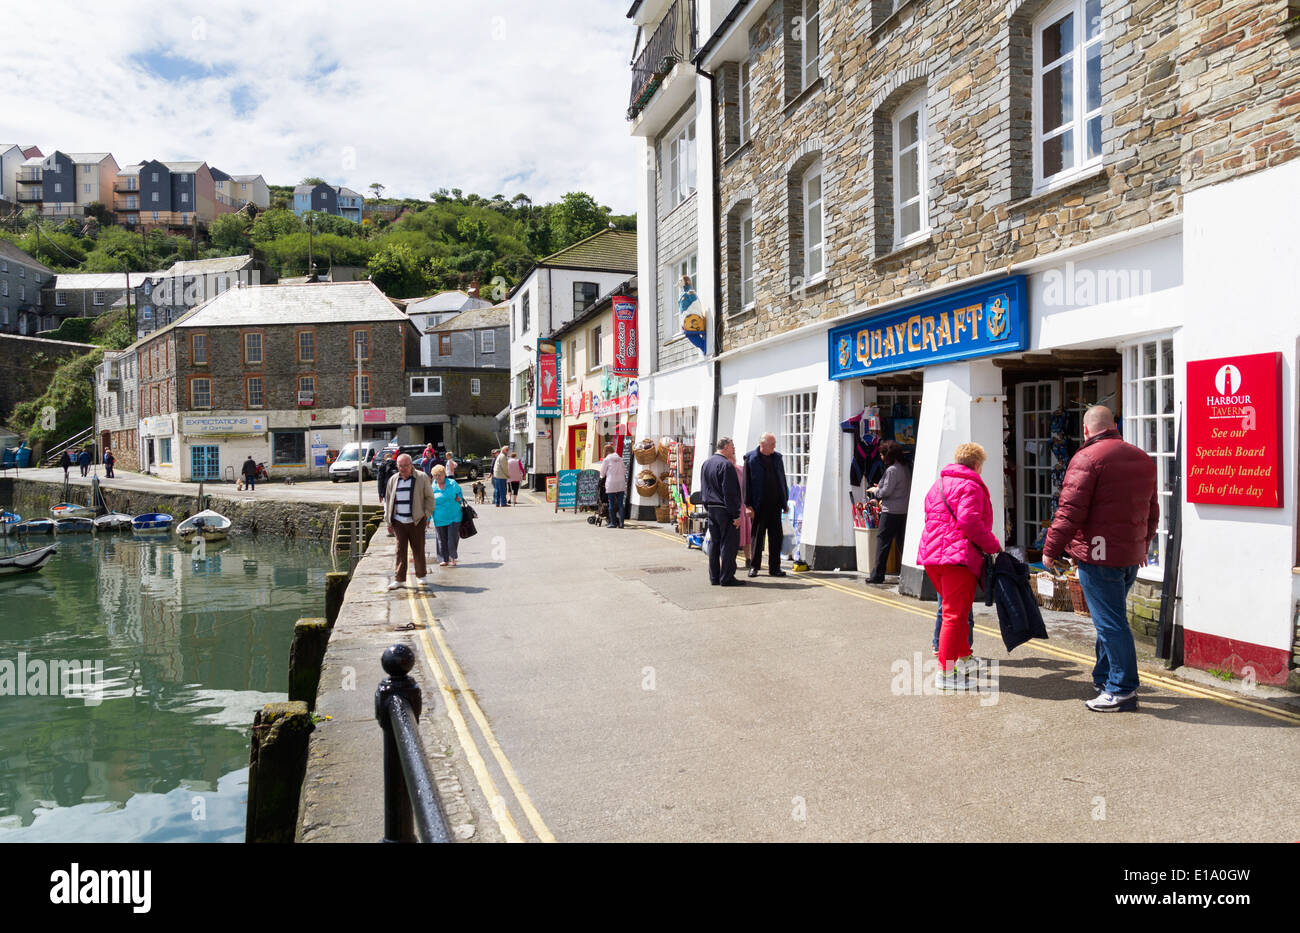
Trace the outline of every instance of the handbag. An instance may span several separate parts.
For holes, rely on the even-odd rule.
[[[462,501],[462,517],[460,525],[460,537],[462,539],[474,536],[478,532],[472,520],[478,516],[475,510],[466,502]]]
[[[991,606],[993,602],[993,587],[994,555],[986,552],[967,537],[968,542],[975,548],[982,558],[982,567],[979,582],[985,592],[987,605]],[[956,524],[957,518],[946,497],[942,479],[940,478],[938,484],[943,502]]]

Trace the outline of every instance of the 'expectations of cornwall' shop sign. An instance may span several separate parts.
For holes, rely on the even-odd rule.
[[[1027,294],[1024,275],[1000,278],[965,290],[845,324],[829,331],[829,379],[846,379],[998,354],[1020,352],[1028,348]]]

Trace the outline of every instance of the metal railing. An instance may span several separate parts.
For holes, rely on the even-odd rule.
[[[696,5],[694,0],[676,0],[668,10],[633,65],[630,101],[627,117],[631,121],[641,112],[657,90],[662,81],[678,62],[689,61],[696,51],[697,45]]]
[[[383,731],[384,809],[384,842],[448,843],[452,841],[417,725],[422,706],[421,689],[409,673],[415,662],[415,655],[407,645],[397,644],[389,647],[383,654],[381,664],[388,675],[378,686],[375,696],[375,715]]]
[[[84,445],[86,441],[91,440],[94,433],[93,426],[85,429],[48,449],[54,452],[46,455],[42,463],[46,466],[54,466],[58,463],[63,451]]]

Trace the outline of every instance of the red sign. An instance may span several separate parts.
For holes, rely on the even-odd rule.
[[[1188,427],[1187,501],[1198,503],[1266,507],[1282,507],[1282,353],[1277,352],[1188,362],[1187,369]]]
[[[538,341],[537,364],[539,385],[536,403],[536,417],[559,417],[562,413],[560,390],[560,382],[559,345],[553,341]]]
[[[637,306],[636,299],[620,296],[613,296],[612,301],[614,320],[614,356],[612,370],[614,375],[634,377],[638,375],[638,349]]]
[[[386,409],[363,409],[363,423],[383,423],[387,421]]]

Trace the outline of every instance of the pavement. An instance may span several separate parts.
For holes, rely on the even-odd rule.
[[[431,567],[429,593],[385,590],[393,545],[381,532],[359,567],[327,654],[318,711],[336,717],[317,728],[304,796],[304,839],[372,840],[378,836],[378,733],[370,703],[384,645],[404,639],[414,648],[426,703],[421,728],[456,836],[468,841],[1294,841],[1300,838],[1299,777],[1300,713],[1269,696],[1242,696],[1180,679],[1146,664],[1137,713],[1090,713],[1091,636],[1087,620],[1069,616],[1051,622],[1051,638],[1006,652],[986,611],[978,615],[975,653],[989,661],[979,692],[937,695],[929,650],[934,608],[864,584],[857,573],[764,574],[735,589],[709,586],[703,554],[653,523],[608,530],[524,493],[515,508],[479,507],[479,535],[461,543],[460,567]]]

